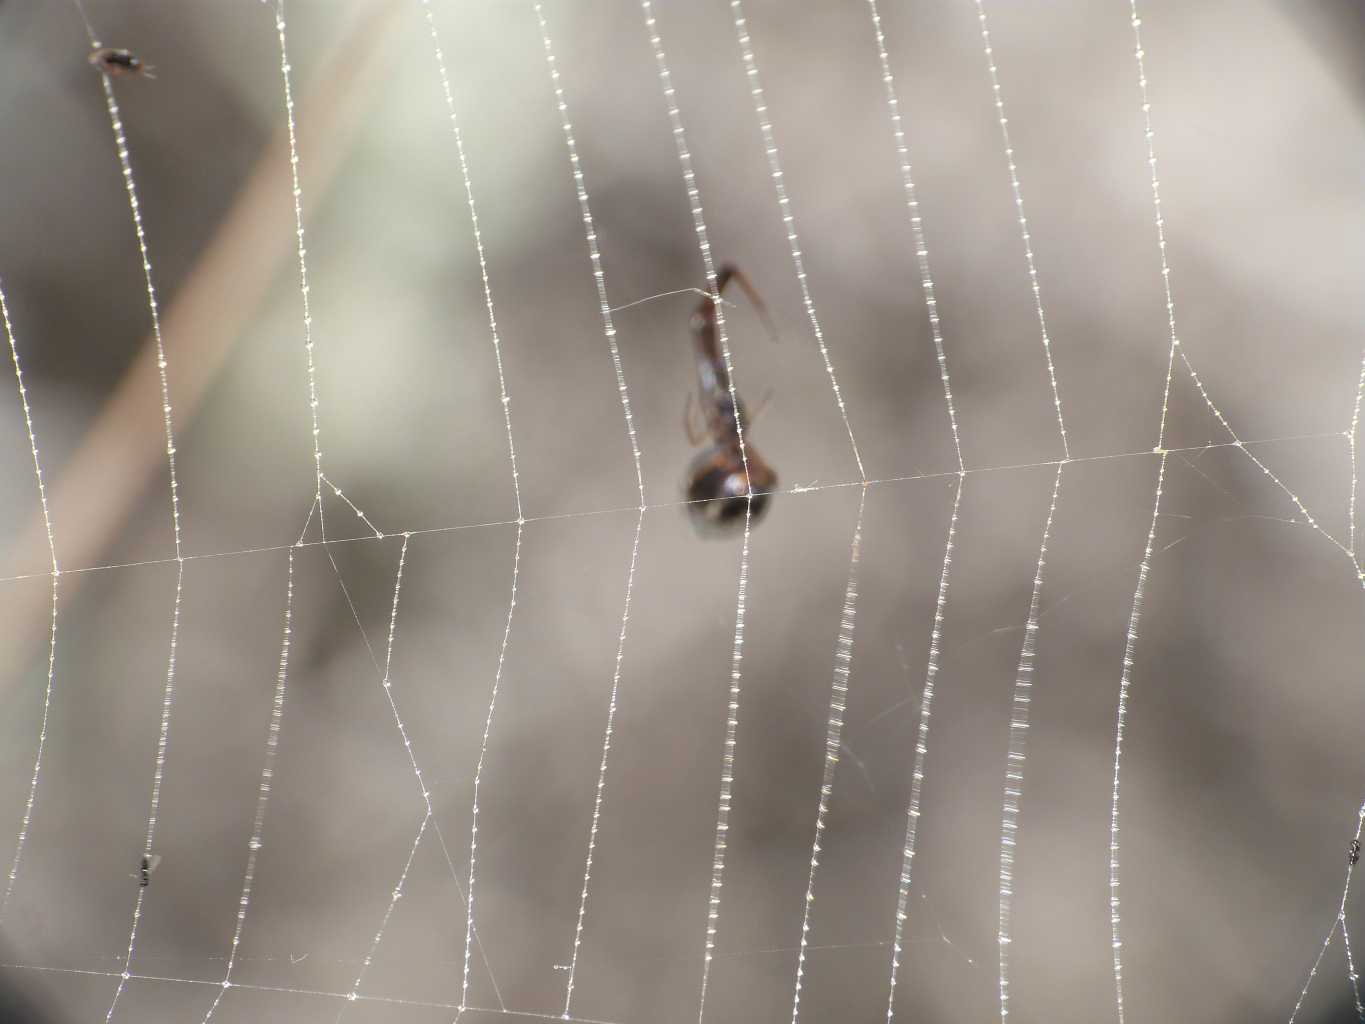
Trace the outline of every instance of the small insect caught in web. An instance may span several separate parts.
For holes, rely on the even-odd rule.
[[[775,472],[747,439],[754,418],[734,390],[719,339],[715,297],[708,295],[693,314],[691,326],[697,358],[699,395],[695,404],[690,394],[683,423],[690,441],[696,446],[709,439],[710,443],[692,459],[684,485],[688,511],[700,533],[719,535],[743,523],[747,509],[751,521],[758,521],[765,513],[778,478]],[[749,281],[736,267],[724,265],[716,276],[717,298],[731,280],[738,282],[772,332],[766,307]]]
[[[1362,846],[1360,840],[1352,840],[1348,849],[1348,863],[1353,866],[1358,863],[1361,855]]]
[[[88,56],[89,63],[104,74],[114,77],[136,77],[155,78],[154,69],[129,50],[109,47],[94,49]]]
[[[149,886],[152,873],[156,870],[162,859],[161,855],[153,854],[142,856],[140,861],[139,870],[132,876],[137,878],[141,887],[145,888]]]

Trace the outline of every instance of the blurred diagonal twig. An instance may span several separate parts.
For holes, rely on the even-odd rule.
[[[174,372],[173,397],[175,427],[181,430],[192,418],[294,244],[288,137],[282,126],[266,147],[236,199],[164,313],[163,326],[168,361]],[[155,345],[150,335],[52,489],[55,507],[69,512],[56,526],[62,564],[78,566],[97,564],[163,459],[163,427]],[[356,123],[384,49],[382,42],[401,7],[393,0],[367,4],[327,49],[321,68],[302,99],[300,119],[310,134],[308,207],[321,203],[354,139]],[[48,611],[47,588],[22,588],[13,600],[0,643],[0,665],[21,664]],[[0,577],[19,575],[29,553],[46,545],[46,531],[37,515],[0,560]],[[63,597],[68,600],[83,578],[78,574],[63,579]]]

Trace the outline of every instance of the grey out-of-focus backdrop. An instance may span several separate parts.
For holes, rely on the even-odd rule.
[[[232,988],[223,994],[276,687],[289,553],[314,498],[311,426],[274,11],[259,3],[85,0],[96,33],[155,66],[155,78],[116,81],[164,313],[184,555],[174,681],[149,880],[116,1021],[200,1021],[219,994],[216,1021],[449,1021],[462,997],[473,776],[508,612],[516,518],[499,386],[460,169],[422,5],[290,0],[289,11],[324,471],[388,538],[379,540],[329,490],[326,544],[296,548],[287,698]],[[1186,353],[1247,450],[1234,447],[1177,360],[1167,423],[1169,458],[1131,683],[1121,825],[1125,1008],[1129,1022],[1286,1020],[1336,910],[1365,781],[1362,597],[1349,547],[1350,430],[1365,323],[1361,17],[1350,3],[1144,1],[1142,29],[1178,327]],[[109,1009],[128,948],[161,726],[176,578],[169,494],[141,268],[103,97],[76,7],[53,0],[0,2],[0,271],[27,380],[62,574],[44,758],[19,871],[1,921],[7,1020],[88,1022]],[[1114,726],[1125,636],[1152,506],[1168,336],[1128,4],[1067,2],[987,5],[1071,449],[1046,553],[1014,887],[1010,1019],[1026,1022],[1115,1019],[1108,878]],[[525,524],[516,605],[482,774],[469,1006],[554,1016],[563,1012],[639,497],[569,163],[532,4],[434,2],[468,159],[500,332]],[[805,1021],[872,1021],[883,1015],[918,715],[957,470],[867,5],[748,0],[745,9],[816,307],[869,480],[845,728],[815,882],[800,1010]],[[1060,440],[974,3],[942,0],[881,5],[933,269],[965,465],[896,1008],[898,1020],[969,1022],[998,1015],[998,865],[1010,706]],[[773,393],[751,436],[786,488],[752,534],[733,802],[706,1021],[782,1021],[791,1011],[858,486],[859,474],[801,298],[728,3],[656,4],[715,255],[745,268],[773,310],[776,343],[740,299],[728,313],[737,384],[751,400]],[[699,539],[680,506],[692,294],[615,314],[650,506],[644,520],[571,1014],[620,1024],[688,1022],[698,1009],[739,572],[739,539]],[[705,282],[643,10],[634,2],[546,2],[613,305]],[[19,394],[0,386],[0,630],[0,820],[7,866],[28,801],[46,694],[51,576]],[[1334,943],[1298,1019],[1355,1019],[1345,960]],[[411,530],[392,645],[390,619],[402,531]],[[1300,497],[1324,535],[1248,457],[1250,451]],[[380,682],[391,650],[390,679],[412,761]]]

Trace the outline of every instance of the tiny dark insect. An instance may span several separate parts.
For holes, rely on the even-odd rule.
[[[154,69],[128,50],[104,47],[92,51],[88,58],[90,64],[105,74],[116,77],[121,76],[137,76],[154,78]]]
[[[141,858],[138,876],[140,886],[145,888],[149,886],[151,873],[156,869],[162,859],[160,855],[153,854]]]
[[[756,451],[748,437],[752,420],[743,402],[731,390],[730,378],[719,344],[715,300],[708,295],[693,314],[691,325],[698,366],[700,424],[693,423],[697,413],[690,397],[683,422],[690,441],[695,445],[709,438],[711,443],[695,456],[689,468],[685,486],[689,512],[699,531],[719,533],[743,523],[747,506],[754,522],[764,515],[777,482],[777,474]],[[738,283],[767,322],[767,309],[747,278],[736,267],[724,265],[716,277],[716,291],[718,296],[732,279]],[[741,450],[741,430],[746,442]]]
[[[1362,846],[1360,840],[1353,840],[1350,844],[1348,852],[1348,860],[1351,865],[1357,864],[1360,858]]]

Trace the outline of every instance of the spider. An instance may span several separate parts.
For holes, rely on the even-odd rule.
[[[1348,858],[1349,864],[1354,865],[1358,863],[1361,853],[1361,842],[1353,839],[1348,848]]]
[[[105,74],[115,77],[124,76],[136,76],[155,78],[154,69],[128,50],[107,47],[94,50],[88,56],[89,63]]]
[[[697,356],[699,397],[695,403],[690,393],[684,416],[685,431],[693,445],[711,442],[694,457],[686,475],[685,492],[694,524],[704,532],[725,530],[743,521],[752,492],[751,517],[756,522],[766,512],[778,475],[747,440],[753,419],[742,401],[731,390],[730,378],[719,344],[714,297],[704,298],[691,319],[691,328]],[[717,297],[732,279],[744,290],[771,330],[767,309],[747,277],[734,266],[723,265],[716,277]],[[741,430],[746,439],[742,452],[740,442]]]

